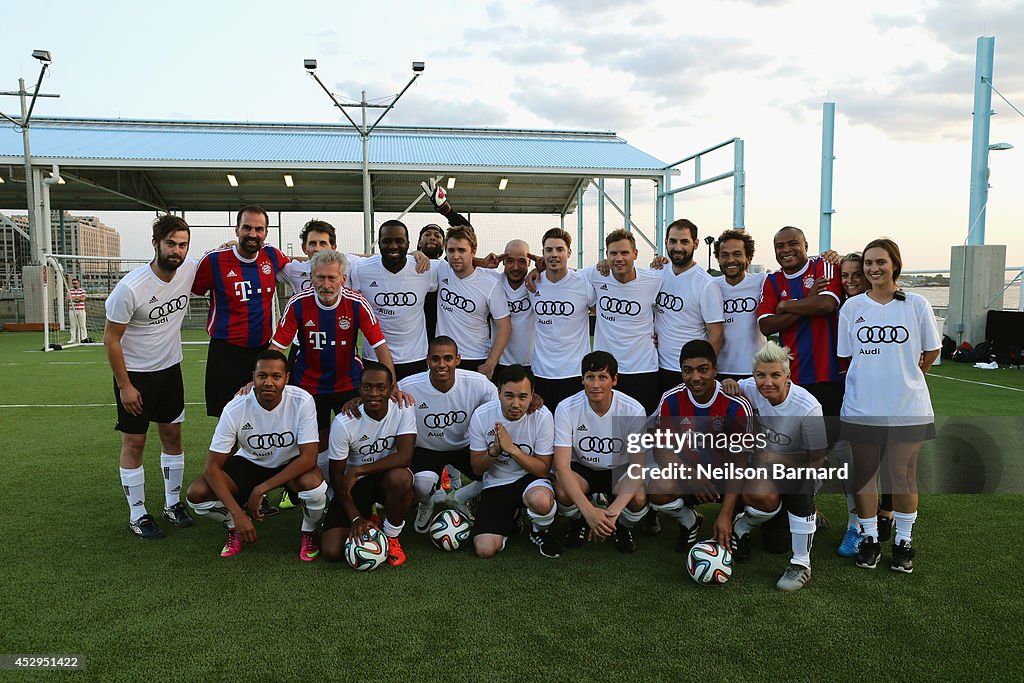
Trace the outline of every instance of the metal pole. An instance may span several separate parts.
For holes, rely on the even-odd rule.
[[[605,178],[598,178],[598,185],[599,194],[598,213],[598,261],[603,260],[605,256]]]
[[[372,253],[373,245],[372,200],[368,165],[369,147],[369,136],[367,128],[367,106],[366,91],[364,90],[361,97],[362,125],[360,132],[362,140],[362,172],[363,194],[364,253]]]
[[[737,138],[734,141],[734,172],[733,179],[734,183],[733,194],[733,227],[739,229],[745,229],[745,181],[744,158],[744,140]]]
[[[819,241],[818,253],[831,249],[831,224],[833,211],[832,200],[833,178],[834,142],[835,104],[831,102],[823,102],[822,133],[820,207]]]
[[[583,269],[583,247],[584,225],[583,211],[584,193],[581,185],[577,192],[577,269]]]
[[[25,82],[23,78],[19,78],[19,94],[21,110],[21,119],[24,155],[24,167],[31,253],[33,265],[43,264],[43,252],[37,232],[34,209],[35,205],[32,176],[31,158],[29,138],[29,125],[27,119],[27,109]]]
[[[665,204],[664,185],[664,181],[660,180],[656,180],[656,195],[657,197],[655,205],[656,214],[655,221],[655,226],[656,250],[658,255],[662,255],[664,250],[664,208]]]
[[[992,80],[994,55],[994,37],[978,37],[977,42],[976,67],[974,94],[970,203],[967,245],[983,245],[985,240],[985,210],[988,192],[988,163],[991,109],[991,89],[990,84]]]
[[[631,179],[625,177],[624,182],[624,199],[623,197],[624,211],[624,228],[630,231],[632,222],[631,217]]]

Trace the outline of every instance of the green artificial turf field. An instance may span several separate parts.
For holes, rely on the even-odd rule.
[[[838,494],[819,495],[818,505],[836,525],[815,537],[813,580],[800,593],[783,594],[773,588],[788,558],[764,554],[757,538],[753,563],[737,566],[731,581],[721,588],[700,588],[685,575],[682,556],[671,552],[677,533],[663,516],[664,533],[652,538],[638,537],[639,553],[621,557],[611,545],[590,545],[555,560],[542,559],[524,537],[516,537],[496,560],[482,561],[463,551],[446,555],[408,528],[402,539],[410,559],[403,567],[358,574],[345,566],[297,560],[299,511],[286,511],[259,526],[260,541],[233,559],[219,558],[223,529],[203,519],[186,531],[168,527],[165,541],[143,542],[131,535],[117,471],[118,434],[113,431],[112,380],[100,346],[40,354],[40,334],[0,334],[0,444],[4,464],[0,481],[0,653],[84,655],[89,679],[180,681],[335,679],[358,680],[709,679],[945,679],[960,676],[1021,680],[1024,611],[1017,571],[1024,557],[1019,540],[1021,496],[1013,494],[924,496],[914,538],[918,553],[913,576],[889,571],[887,547],[879,570],[866,572],[835,556],[845,518],[845,503]],[[1024,415],[1024,371],[983,371],[946,363],[928,380],[938,415],[1016,415]],[[205,345],[186,345],[184,366],[189,417],[185,424],[186,482],[200,470],[214,425],[202,407]],[[146,454],[148,507],[158,518],[162,502],[158,441],[152,432]],[[1018,458],[1024,431],[1006,432],[1005,467]],[[705,535],[709,534],[715,506],[705,506]],[[0,679],[21,680],[27,676],[0,670]],[[1010,387],[1018,391],[969,383],[979,381]],[[41,404],[72,404],[84,407],[45,407]]]

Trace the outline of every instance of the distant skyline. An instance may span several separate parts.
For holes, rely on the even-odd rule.
[[[967,233],[975,47],[978,35],[995,35],[994,85],[1024,111],[1024,2],[830,2],[771,0],[686,3],[545,0],[517,3],[390,3],[386,6],[309,2],[292,8],[265,1],[202,3],[186,0],[168,8],[120,2],[17,5],[5,9],[7,35],[0,47],[0,90],[15,90],[19,75],[33,82],[39,68],[30,52],[49,48],[55,59],[43,89],[62,94],[59,100],[39,100],[35,115],[245,121],[338,122],[335,110],[302,70],[302,58],[317,57],[320,75],[337,93],[356,98],[364,88],[372,99],[395,93],[407,80],[411,60],[426,61],[426,72],[385,121],[392,124],[609,129],[661,160],[672,161],[734,136],[745,139],[747,182],[746,224],[759,244],[758,261],[771,265],[770,239],[782,224],[800,225],[817,249],[822,101],[837,102],[833,245],[840,252],[859,248],[871,237],[886,234],[900,242],[908,269],[948,265],[950,245],[963,243]],[[1007,266],[1024,265],[1024,118],[994,94],[991,142],[1010,142],[1016,149],[992,153],[986,243],[1008,245]],[[688,193],[677,204],[676,217],[688,216],[712,235],[731,224],[731,182]],[[18,100],[0,97],[0,110],[13,114]]]

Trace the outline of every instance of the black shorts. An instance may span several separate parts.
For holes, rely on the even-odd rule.
[[[396,382],[412,375],[427,371],[428,370],[425,359],[419,361],[404,363],[395,363],[394,366],[396,375],[395,380]]]
[[[228,457],[221,470],[234,482],[238,490],[234,497],[240,505],[244,506],[254,488],[280,473],[290,462],[278,467],[272,468],[262,467],[239,455]]]
[[[616,389],[636,400],[643,406],[646,415],[651,415],[657,407],[663,392],[659,391],[659,372],[654,372],[629,374],[619,373]]]
[[[506,485],[484,488],[479,498],[476,517],[473,527],[473,536],[484,534],[495,534],[507,537],[513,534],[516,513],[524,505],[523,497],[528,487],[539,479],[531,474],[527,474],[516,481]]]
[[[205,396],[208,416],[220,417],[225,406],[237,393],[240,388],[252,380],[257,357],[267,346],[252,348],[240,347],[219,339],[211,339],[209,344],[206,369]]]
[[[464,358],[460,360],[459,369],[473,371],[477,371],[480,366],[486,362],[486,359],[466,359]]]
[[[353,398],[358,397],[358,391],[354,390],[330,393],[324,394],[312,394],[316,408],[318,429],[321,431],[330,430],[333,415],[339,414],[343,405]]]
[[[137,416],[130,414],[122,405],[116,379],[114,381],[114,393],[117,410],[116,430],[129,434],[147,434],[150,421],[162,424],[172,423],[183,417],[184,409],[184,394],[180,363],[163,370],[151,372],[127,372],[132,385],[141,393],[143,404],[142,414]]]
[[[858,424],[843,420],[841,437],[853,444],[867,444],[881,447],[883,453],[887,444],[905,442],[913,443],[936,439],[936,431],[934,422],[916,425],[881,426]]]
[[[462,449],[450,451],[439,451],[422,448],[417,446],[414,450],[411,468],[414,473],[426,471],[431,471],[440,476],[442,469],[447,465],[452,465],[464,475],[475,481],[481,480],[481,476],[474,473],[471,463],[470,452],[468,446]]]
[[[384,478],[386,471],[367,475],[358,480],[352,488],[352,498],[361,517],[368,518],[372,515],[372,508],[375,503],[383,503],[385,499]],[[350,528],[351,522],[339,495],[335,495],[326,513],[323,525],[324,530],[335,528]]]
[[[581,375],[569,378],[555,379],[549,379],[537,377],[534,388],[536,393],[542,397],[544,404],[553,414],[558,404],[563,400],[583,390],[582,379]]]
[[[819,382],[801,386],[815,397],[821,405],[826,427],[826,432],[829,448],[833,447],[840,437],[840,423],[838,419],[845,394],[845,384],[841,382]]]
[[[615,492],[613,490],[615,482],[613,469],[593,469],[574,461],[571,464],[571,470],[581,476],[585,481],[587,485],[587,490],[583,492],[588,495],[599,494],[604,494],[610,496]]]
[[[658,373],[658,389],[660,393],[659,397],[669,390],[677,386],[682,383],[682,376],[680,371],[659,368]]]

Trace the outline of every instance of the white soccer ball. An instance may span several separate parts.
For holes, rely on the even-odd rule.
[[[446,551],[456,551],[468,539],[471,531],[471,525],[468,519],[456,510],[448,509],[440,512],[433,518],[429,530],[430,537],[435,546]]]
[[[345,546],[345,556],[348,563],[358,571],[369,571],[377,568],[386,562],[388,554],[388,538],[384,533],[375,528],[371,528],[358,539],[349,538]]]
[[[716,541],[709,540],[695,544],[690,550],[687,560],[687,571],[693,580],[702,585],[718,585],[726,583],[732,574],[732,566],[733,562],[731,550]]]

